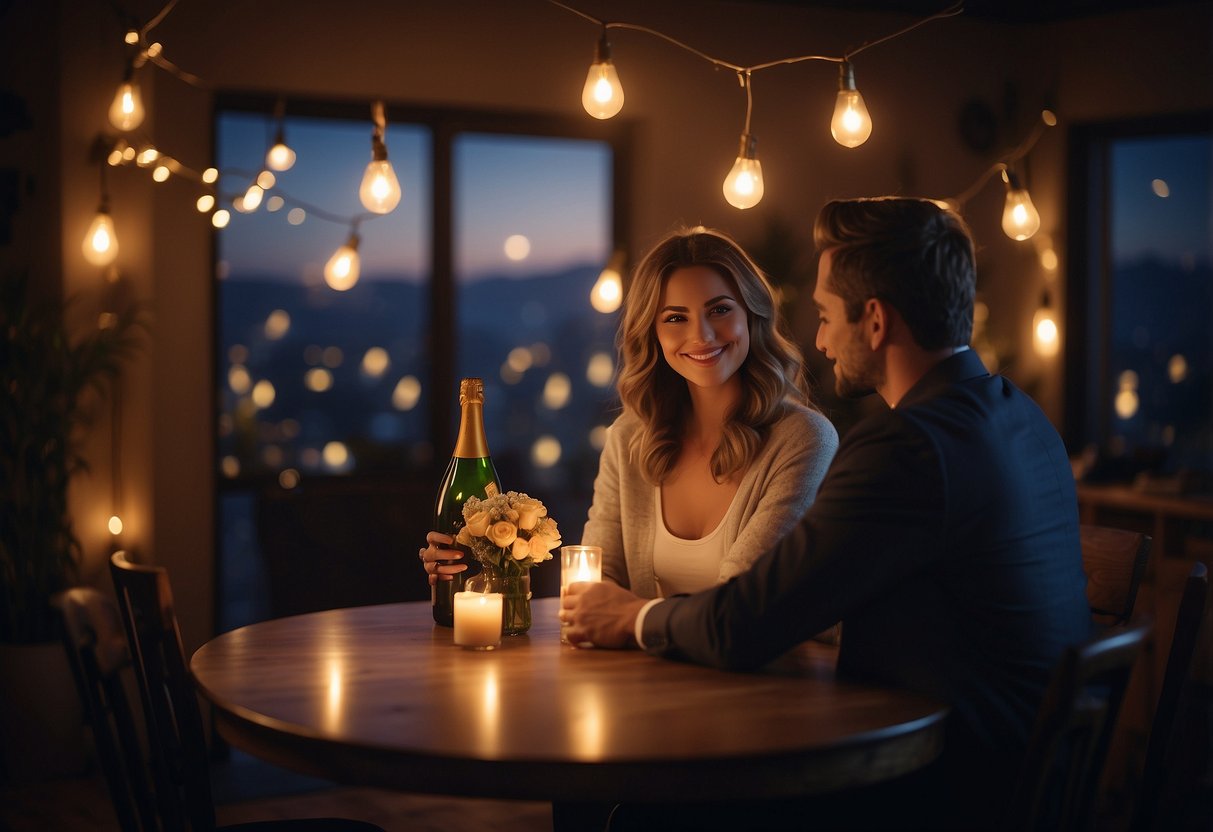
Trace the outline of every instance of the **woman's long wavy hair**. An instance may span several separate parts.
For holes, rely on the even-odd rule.
[[[746,469],[760,451],[773,424],[784,416],[791,400],[812,408],[800,350],[786,333],[773,288],[765,275],[735,241],[722,232],[699,227],[675,231],[651,249],[634,271],[616,341],[619,357],[617,388],[624,410],[633,412],[645,425],[633,439],[629,454],[638,461],[647,481],[660,484],[677,462],[691,404],[688,383],[666,363],[655,331],[660,294],[670,275],[677,269],[696,266],[711,268],[736,287],[747,313],[750,341],[749,353],[740,369],[742,396],[727,421],[721,441],[711,457],[711,472],[721,482]]]

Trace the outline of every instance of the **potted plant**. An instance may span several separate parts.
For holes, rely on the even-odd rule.
[[[104,326],[73,341],[65,324],[66,301],[35,302],[30,296],[28,274],[0,277],[0,454],[0,715],[12,713],[17,719],[0,726],[11,776],[19,738],[40,721],[25,708],[63,691],[38,689],[22,694],[17,684],[39,685],[33,668],[61,668],[70,700],[76,698],[62,649],[60,621],[50,599],[76,581],[81,547],[73,531],[68,505],[68,485],[72,476],[87,467],[79,449],[79,438],[95,406],[101,403],[122,362],[136,349],[138,321],[135,307],[106,318]],[[18,757],[25,766],[51,750],[32,750],[32,757]]]

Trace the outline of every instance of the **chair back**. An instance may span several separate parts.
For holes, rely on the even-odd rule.
[[[1138,805],[1134,815],[1133,830],[1143,832],[1154,827],[1158,818],[1163,790],[1164,771],[1169,771],[1172,778],[1187,768],[1173,759],[1173,737],[1176,727],[1176,717],[1189,672],[1207,600],[1208,588],[1208,569],[1202,562],[1195,562],[1185,582],[1159,696],[1152,723],[1144,767]]]
[[[122,551],[112,554],[110,568],[122,614],[144,710],[158,810],[165,830],[191,829],[200,832],[215,829],[215,817],[209,779],[209,765],[205,732],[192,680],[189,673],[175,613],[166,569],[129,562]]]
[[[1148,624],[1130,628],[1114,628],[1084,643],[1066,649],[1054,671],[1037,714],[1006,818],[1008,829],[1021,830],[1055,829],[1080,830],[1090,828],[1095,794],[1108,746],[1134,665],[1149,632]]]
[[[1080,525],[1080,534],[1083,564],[1087,579],[1087,593],[1089,606],[1095,622],[1107,626],[1127,624],[1131,618],[1138,589],[1144,574],[1152,540],[1150,536],[1137,532],[1091,525]]]
[[[131,664],[118,608],[110,598],[92,587],[74,587],[60,594],[56,600],[64,619],[64,639],[69,661],[91,729],[98,759],[116,815],[123,832],[154,832],[158,829],[146,762],[121,673]]]

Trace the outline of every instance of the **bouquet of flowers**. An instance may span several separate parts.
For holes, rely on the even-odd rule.
[[[505,576],[523,574],[536,564],[552,558],[551,550],[562,544],[556,521],[547,516],[547,510],[543,503],[523,493],[508,491],[485,498],[469,497],[462,509],[465,524],[456,537],[457,543],[468,547],[475,557],[487,568]]]

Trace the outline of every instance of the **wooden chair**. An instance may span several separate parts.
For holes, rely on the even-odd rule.
[[[1148,624],[1130,628],[1114,628],[1078,646],[1067,648],[1056,667],[1037,714],[1011,801],[1004,816],[1005,828],[1019,832],[1050,829],[1081,830],[1089,828],[1094,812],[1094,799],[1109,743],[1134,664],[1150,631]]]
[[[199,706],[180,637],[167,571],[161,568],[130,563],[122,551],[112,554],[110,567],[126,632],[144,711],[159,820],[165,832],[188,829],[197,832],[210,832],[217,828],[210,784],[206,739]],[[270,821],[226,827],[231,830],[306,830],[310,832],[384,832],[373,824],[334,818]]]
[[[1094,621],[1105,626],[1126,625],[1131,619],[1136,597],[1145,569],[1152,542],[1151,537],[1141,533],[1100,526],[1080,525],[1080,534],[1083,564],[1087,579],[1087,597]]]
[[[64,621],[64,638],[70,664],[92,732],[97,756],[118,821],[124,832],[154,832],[158,829],[146,764],[122,676],[130,661],[117,607],[110,598],[92,587],[76,587],[61,593],[56,600]]]
[[[1185,582],[1158,701],[1155,710],[1146,755],[1138,803],[1132,825],[1135,832],[1145,832],[1158,826],[1161,799],[1164,793],[1164,773],[1169,771],[1171,780],[1189,768],[1174,759],[1174,748],[1179,745],[1174,735],[1181,698],[1188,676],[1206,605],[1208,590],[1208,570],[1203,563],[1195,562]]]

